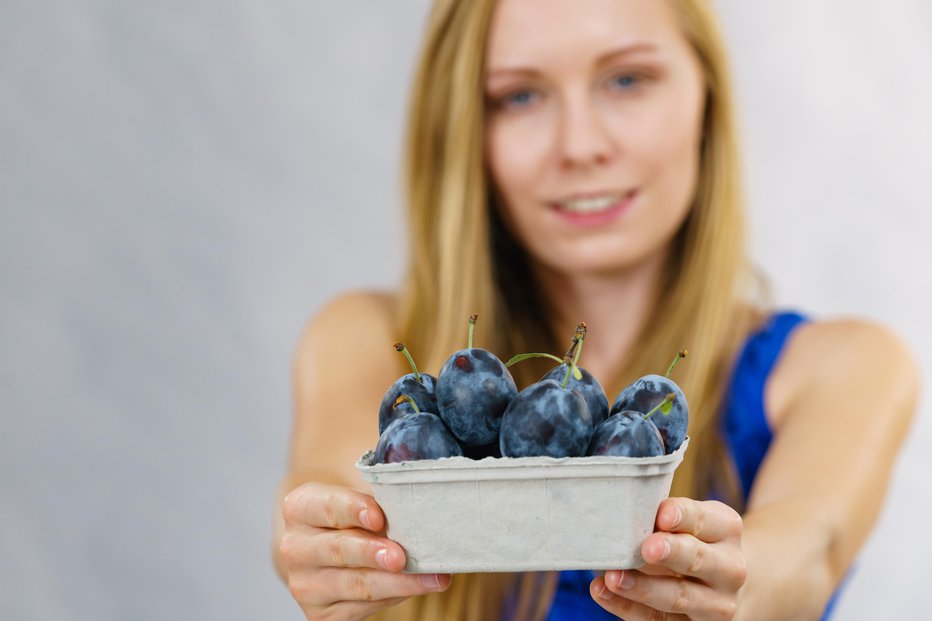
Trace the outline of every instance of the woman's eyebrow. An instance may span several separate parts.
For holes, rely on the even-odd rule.
[[[600,55],[596,61],[596,65],[601,65],[616,59],[631,55],[642,53],[652,53],[657,52],[658,48],[655,44],[647,42],[637,42],[635,43],[627,44],[610,50]]]
[[[486,70],[486,77],[494,77],[498,75],[514,75],[528,77],[535,77],[540,75],[540,72],[530,67],[518,66],[509,66],[505,66],[497,67],[493,67]]]
[[[641,53],[651,53],[657,51],[657,46],[648,42],[636,42],[613,48],[599,55],[594,63],[598,66],[626,56]],[[540,75],[539,71],[532,67],[517,63],[513,64],[506,63],[501,65],[487,68],[485,74],[487,78],[499,75],[512,75],[528,77],[536,77]]]

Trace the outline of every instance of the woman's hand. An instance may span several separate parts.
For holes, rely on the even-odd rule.
[[[371,496],[345,488],[314,483],[306,483],[287,494],[281,503],[285,526],[279,548],[280,557],[286,572],[290,591],[301,607],[308,620],[339,620],[360,619],[381,609],[398,603],[409,597],[446,589],[452,580],[449,575],[427,574],[400,574],[406,562],[404,550],[396,543],[384,537],[385,519],[380,507]]]
[[[643,542],[641,550],[646,565],[638,570],[610,571],[592,581],[590,591],[595,601],[607,610],[629,621],[669,619],[712,620],[731,620],[736,614],[738,592],[745,582],[747,571],[741,544],[742,520],[739,514],[725,504],[714,501],[700,502],[685,498],[668,498],[661,503],[656,517],[656,531]]]

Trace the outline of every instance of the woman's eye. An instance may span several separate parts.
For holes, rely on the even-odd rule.
[[[642,81],[641,77],[635,74],[629,73],[623,73],[625,74],[620,74],[613,77],[609,80],[610,87],[619,90],[631,90],[639,86]]]
[[[525,108],[535,103],[539,97],[538,93],[530,89],[519,89],[506,94],[496,99],[495,104],[495,108],[506,109],[518,109]]]

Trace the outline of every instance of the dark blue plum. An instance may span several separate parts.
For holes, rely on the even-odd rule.
[[[561,387],[561,383],[550,379],[532,384],[520,392],[509,404],[503,416],[500,437],[501,455],[508,457],[546,456],[555,457],[584,456],[593,430],[591,415],[582,395],[574,390]]]
[[[389,463],[459,456],[463,454],[459,444],[438,416],[429,412],[421,412],[408,414],[393,421],[380,436],[375,451],[375,463]]]
[[[651,420],[660,432],[663,439],[666,452],[671,453],[680,447],[686,435],[688,426],[688,405],[682,390],[669,378],[658,375],[647,375],[637,380],[619,393],[612,406],[611,413],[614,414],[621,411],[630,410],[646,414],[663,401],[668,393],[673,393],[675,397],[669,414],[664,414],[659,410],[651,416]]]
[[[509,403],[517,393],[517,387],[510,373],[501,360],[489,351],[477,347],[456,351],[446,362],[438,375],[437,386],[437,398],[440,417],[464,446],[485,446],[497,441],[502,415]]]
[[[593,427],[598,427],[609,415],[609,406],[607,396],[600,382],[590,373],[581,367],[577,367],[581,371],[582,379],[578,380],[571,374],[566,387],[578,391],[584,398],[589,408],[593,423]],[[540,379],[553,379],[562,384],[567,371],[567,364],[562,364],[553,368]]]
[[[379,408],[379,434],[383,433],[389,424],[403,415],[416,412],[410,401],[404,401],[395,405],[399,396],[407,395],[413,399],[420,411],[427,412],[438,412],[436,393],[436,378],[430,374],[420,373],[421,381],[418,381],[414,373],[409,373],[396,380],[389,388],[384,395]]]
[[[623,411],[610,417],[599,426],[594,432],[587,451],[587,455],[600,455],[638,457],[647,457],[664,455],[665,451],[663,440],[659,431],[652,421],[644,418],[641,413],[630,411]]]

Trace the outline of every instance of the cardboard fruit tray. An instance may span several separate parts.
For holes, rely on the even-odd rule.
[[[688,447],[688,437],[678,450],[668,455],[647,458],[605,457],[550,458],[546,457],[488,458],[478,461],[462,457],[372,465],[372,452],[364,454],[356,466],[386,515],[388,537],[401,545],[407,553],[406,573],[508,572],[583,569],[631,569],[643,565],[639,546],[653,530],[656,512],[661,501],[668,496],[674,472]]]

